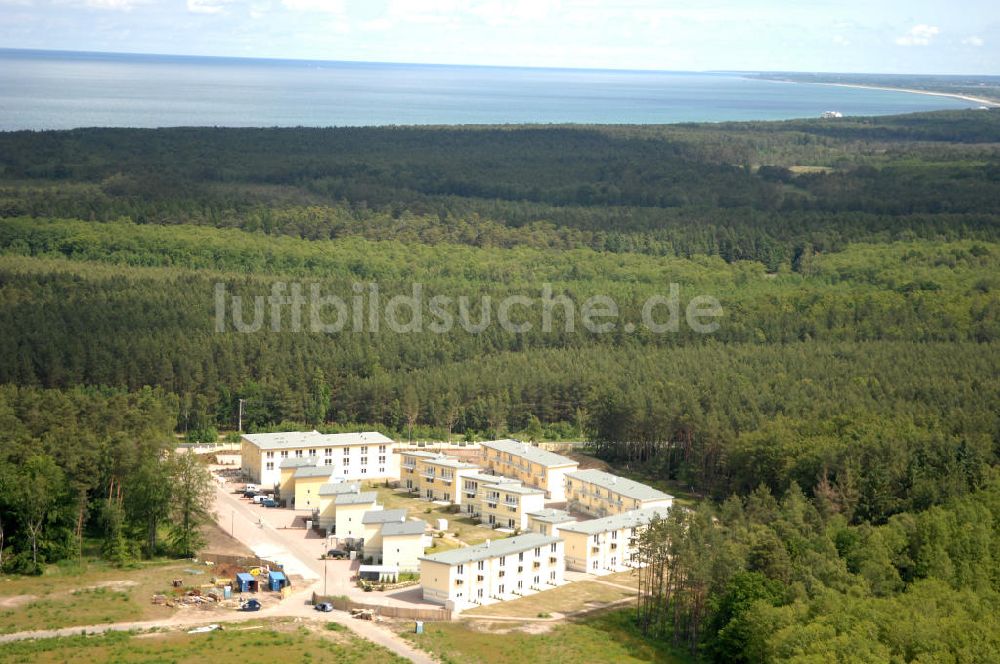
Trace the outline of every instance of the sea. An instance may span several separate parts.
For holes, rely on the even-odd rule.
[[[0,130],[45,130],[97,126],[120,127],[218,126],[348,126],[559,123],[638,124],[771,120],[817,117],[828,110],[850,115],[879,115],[973,107],[972,101],[903,92],[764,80],[732,73],[713,73],[497,67],[118,54],[0,49]]]

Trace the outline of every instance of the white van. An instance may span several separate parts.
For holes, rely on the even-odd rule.
[[[259,495],[255,495],[252,500],[254,504],[260,504],[269,497],[260,493]]]
[[[250,491],[256,492],[257,490],[257,485],[255,484],[247,483],[244,488],[244,492],[252,492]]]

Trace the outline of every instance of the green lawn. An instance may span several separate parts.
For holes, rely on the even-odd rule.
[[[524,664],[528,662],[543,662],[550,663],[607,662],[617,664],[647,663],[666,664],[690,664],[696,660],[679,653],[667,644],[644,639],[631,624],[631,611],[615,611],[555,625],[548,623],[477,623],[473,625],[461,622],[447,623],[426,623],[424,635],[415,635],[411,628],[401,633],[423,649],[437,656],[446,664]]]
[[[340,664],[362,664],[401,663],[406,661],[385,649],[342,630],[312,629],[285,623],[271,622],[260,625],[246,625],[232,626],[222,631],[193,635],[181,632],[133,634],[115,633],[98,636],[80,636],[5,644],[0,650],[0,664],[20,664],[24,662],[66,662],[83,663],[121,662],[126,663],[151,662],[211,662],[215,664],[243,664],[250,662],[336,662]]]
[[[432,527],[436,527],[437,519],[446,519],[448,523],[448,533],[457,535],[458,539],[467,544],[473,545],[483,542],[487,539],[502,539],[508,535],[482,526],[477,521],[456,513],[451,513],[447,506],[438,505],[406,492],[386,487],[380,483],[376,483],[370,488],[378,493],[378,501],[387,509],[408,509],[410,517],[418,517],[428,522]],[[446,550],[447,543],[441,542],[441,548],[436,550]]]

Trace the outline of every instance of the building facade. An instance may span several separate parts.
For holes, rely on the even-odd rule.
[[[626,512],[598,519],[561,524],[558,535],[565,541],[565,561],[567,569],[599,575],[622,571],[633,568],[636,538],[651,520],[657,516],[666,517],[667,508],[653,508]]]
[[[462,505],[467,493],[462,490],[464,477],[479,472],[479,467],[445,455],[414,451],[400,452],[400,486],[428,500],[446,501],[458,505]]]
[[[319,505],[317,518],[321,528],[328,530],[334,529],[336,524],[336,498],[341,495],[360,494],[360,484],[345,482],[333,482],[321,485],[319,489]]]
[[[545,535],[559,536],[559,530],[562,525],[577,522],[576,518],[567,511],[555,509],[546,509],[527,514],[528,520],[528,530]]]
[[[565,564],[562,539],[530,533],[505,539],[424,556],[420,560],[421,585],[424,599],[458,609],[512,599],[564,584]]]
[[[517,482],[486,483],[479,483],[477,498],[480,522],[489,526],[522,530],[528,530],[528,513],[544,509],[545,493],[541,488],[526,487]]]
[[[316,465],[330,468],[330,476],[347,480],[374,480],[395,479],[399,477],[398,455],[394,454],[395,445],[392,440],[377,432],[366,432],[339,434],[322,434],[316,431],[243,434],[241,445],[242,472],[246,479],[266,487],[278,488],[281,482],[281,465],[284,460],[311,457],[316,459]]]
[[[566,501],[569,509],[583,512],[598,518],[640,509],[655,508],[669,508],[674,500],[672,496],[641,483],[598,470],[590,469],[566,474]]]
[[[337,495],[335,499],[335,533],[339,541],[354,543],[364,537],[363,517],[366,512],[376,509],[377,501],[377,492],[362,492],[355,494],[349,493]]]
[[[508,439],[481,443],[481,465],[492,473],[516,479],[528,486],[542,489],[547,499],[560,502],[565,500],[564,487],[566,474],[577,470],[578,463],[567,457],[553,453],[527,443]]]

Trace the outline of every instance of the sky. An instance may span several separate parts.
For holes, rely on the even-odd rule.
[[[812,71],[917,74],[1000,74],[1000,3],[995,0],[954,0],[947,2],[920,0],[706,0],[685,2],[644,0],[613,2],[585,0],[0,0],[0,47],[115,52],[331,60],[618,69]]]

